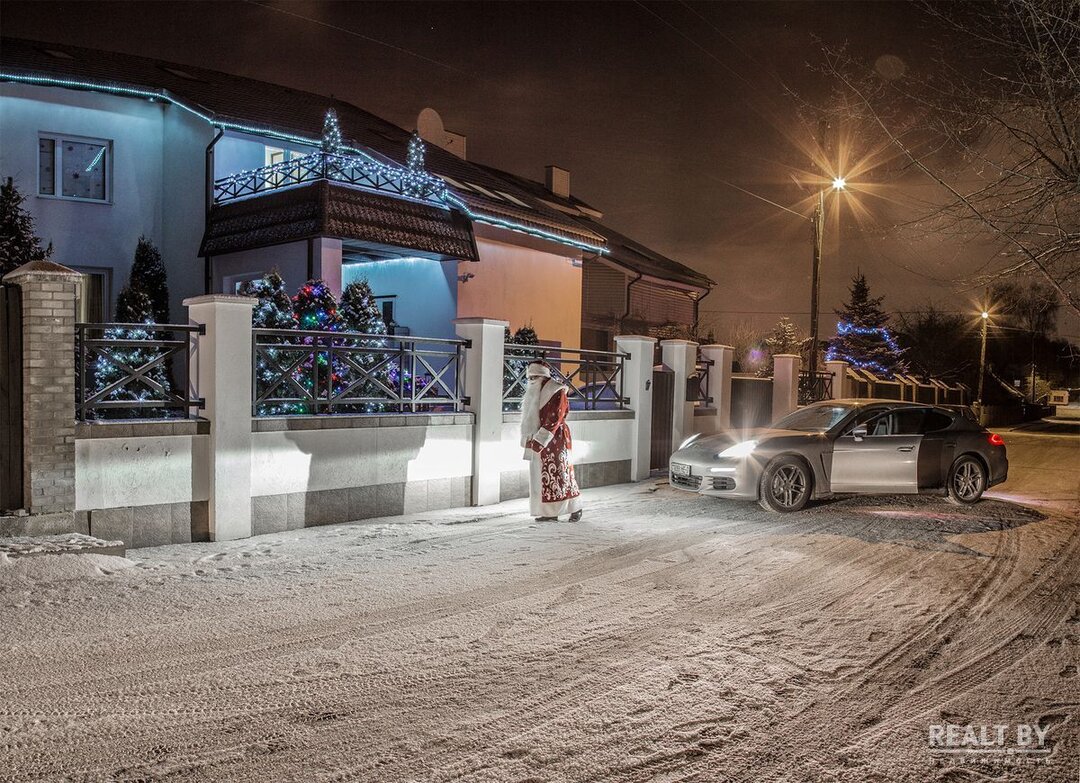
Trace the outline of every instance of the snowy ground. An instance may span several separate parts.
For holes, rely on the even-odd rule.
[[[4,689],[0,702],[0,780],[419,781],[1076,781],[1078,772],[1080,610],[1076,604],[1080,565],[1075,473],[1053,482],[1037,460],[1051,440],[1043,435],[1002,493],[1014,499],[1043,480],[1038,511],[995,500],[962,510],[934,498],[838,500],[791,518],[767,514],[753,505],[708,501],[653,483],[589,491],[583,523],[536,523],[525,515],[525,502],[320,528],[220,544],[183,545],[132,551],[129,558],[66,555],[0,561],[0,644]],[[927,750],[928,725],[942,722],[1048,725],[1051,759],[1033,767],[975,766],[936,761]]]

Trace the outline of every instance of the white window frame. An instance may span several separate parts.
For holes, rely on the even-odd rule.
[[[68,134],[40,131],[37,136],[38,144],[37,161],[37,197],[40,198],[98,204],[113,204],[113,140]],[[98,199],[63,195],[62,169],[63,141],[69,141],[102,145],[105,149],[105,199]],[[43,139],[53,140],[53,194],[41,194],[40,142]]]

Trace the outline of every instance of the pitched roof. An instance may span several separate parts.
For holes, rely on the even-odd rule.
[[[72,80],[109,89],[149,91],[180,102],[213,122],[230,124],[251,132],[316,140],[321,135],[326,109],[334,107],[347,142],[404,165],[411,133],[352,104],[329,97],[217,71],[126,54],[13,38],[3,38],[0,48],[0,76],[44,77],[59,80],[58,86],[80,89]],[[711,285],[710,279],[596,222],[587,212],[595,210],[577,198],[562,199],[546,189],[542,184],[460,158],[436,146],[427,145],[426,169],[445,178],[472,219],[504,226],[508,224],[589,248],[610,243],[611,258],[632,270],[693,285]]]

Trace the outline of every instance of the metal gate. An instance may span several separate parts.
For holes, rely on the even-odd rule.
[[[650,470],[667,470],[672,451],[674,387],[674,371],[666,368],[654,370],[652,378],[653,391],[652,400],[652,420]]]
[[[16,286],[0,285],[0,512],[22,508],[24,504],[23,494],[22,413],[22,342],[20,289]]]

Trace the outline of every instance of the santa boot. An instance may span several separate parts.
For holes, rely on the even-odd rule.
[[[569,520],[571,522],[577,522],[581,520],[583,512],[582,510],[577,510],[570,515]]]
[[[558,517],[546,516],[535,517],[535,521],[557,521]]]

